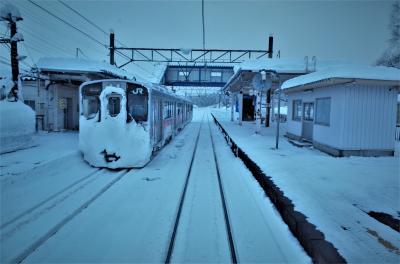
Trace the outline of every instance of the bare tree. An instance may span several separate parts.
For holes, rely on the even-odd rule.
[[[393,5],[390,20],[389,28],[391,32],[391,37],[388,42],[389,46],[388,47],[381,57],[377,60],[376,65],[382,65],[392,67],[400,68],[400,2],[396,1]]]

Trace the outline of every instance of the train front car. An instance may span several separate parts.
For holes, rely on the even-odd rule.
[[[149,104],[149,92],[147,88],[140,84],[132,82],[120,80],[102,80],[82,84],[80,88],[80,108],[81,112],[80,119],[79,148],[83,154],[84,159],[90,164],[95,167],[120,168],[143,167],[151,159],[152,150],[149,132],[148,112]]]

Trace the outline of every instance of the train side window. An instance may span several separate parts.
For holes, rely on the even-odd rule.
[[[99,98],[95,96],[85,96],[83,99],[82,105],[83,109],[83,115],[88,119],[94,118],[96,115],[100,107],[100,105]]]
[[[121,96],[117,94],[112,94],[108,96],[108,111],[110,116],[113,117],[117,116],[120,112],[121,108]]]
[[[128,94],[128,112],[133,119],[137,122],[147,121],[148,111],[148,98],[147,94],[130,94],[132,93]]]

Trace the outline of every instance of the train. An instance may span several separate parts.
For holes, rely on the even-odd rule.
[[[82,83],[79,88],[80,100],[79,141],[79,149],[83,155],[84,160],[94,167],[115,169],[126,168],[140,168],[145,166],[159,150],[171,140],[192,120],[193,112],[193,105],[191,101],[177,95],[167,89],[162,85],[119,79],[106,79],[86,82]]]

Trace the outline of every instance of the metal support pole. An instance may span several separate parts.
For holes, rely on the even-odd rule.
[[[234,107],[235,105],[233,93],[231,93],[230,96],[231,112],[231,121],[234,121]]]
[[[268,58],[272,58],[273,56],[273,36],[271,35],[269,36],[268,45]]]
[[[279,145],[279,140],[280,118],[280,109],[281,93],[281,81],[279,76],[279,80],[278,95],[278,114],[276,130],[276,144],[275,148],[278,149]]]
[[[259,134],[261,130],[261,92],[258,88],[256,95],[256,129],[255,133]]]
[[[243,93],[241,90],[238,96],[239,110],[239,125],[242,125],[243,115]]]
[[[267,90],[266,99],[266,113],[265,126],[268,127],[270,126],[270,117],[271,101],[271,89],[269,89]]]
[[[110,35],[110,48],[109,46],[110,52],[110,63],[111,65],[115,65],[114,52],[115,54],[115,37],[114,32],[111,32]]]
[[[17,41],[11,41],[10,45],[11,47],[11,59],[12,75],[12,79],[15,84],[16,89],[18,89],[18,83],[19,69],[18,58]],[[17,29],[16,22],[14,21],[10,21],[10,39],[17,33]]]

